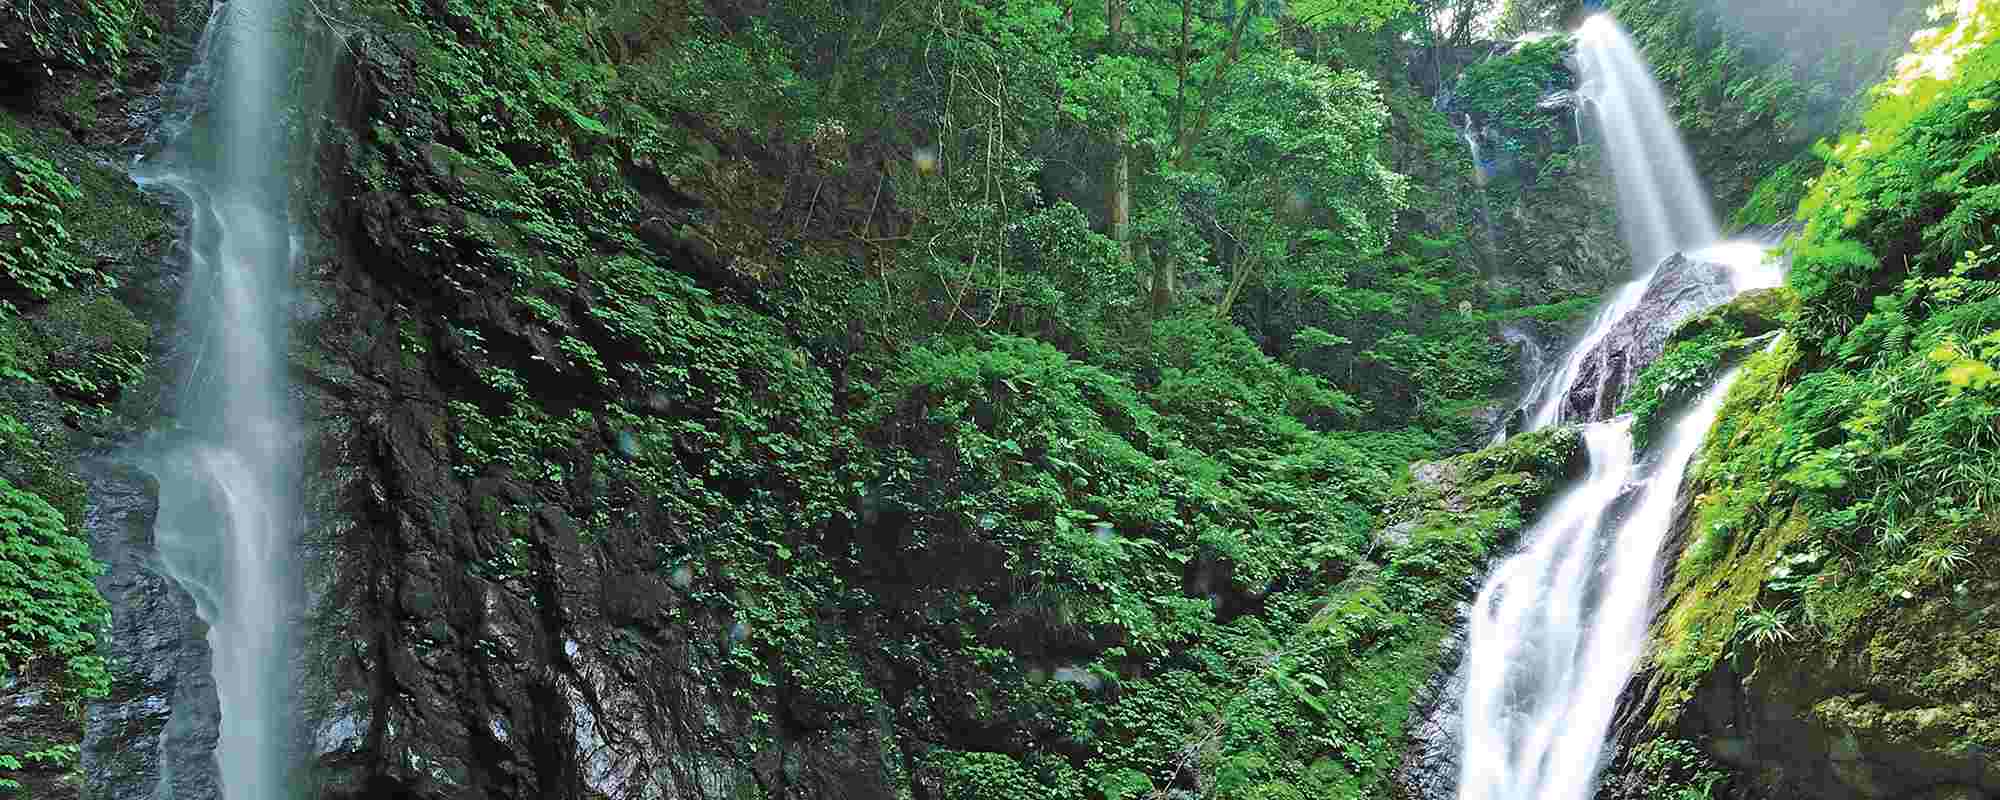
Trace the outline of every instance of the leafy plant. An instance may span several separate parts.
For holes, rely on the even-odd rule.
[[[0,249],[0,277],[7,281],[5,288],[44,300],[60,289],[75,287],[85,279],[102,277],[92,268],[77,261],[74,240],[64,221],[64,205],[84,199],[80,191],[46,160],[22,149],[6,132],[0,130],[0,231],[10,240],[8,246]]]
[[[151,25],[140,4],[134,0],[22,0],[0,9],[0,24],[25,33],[25,38],[40,59],[71,67],[112,67],[114,72],[135,40],[152,34]]]
[[[1759,647],[1771,647],[1794,641],[1799,637],[1792,629],[1790,616],[1784,609],[1758,609],[1747,614],[1742,620],[1739,627],[1746,640]]]
[[[97,629],[109,623],[109,608],[91,580],[102,568],[91,556],[88,545],[70,530],[60,513],[37,495],[19,489],[0,478],[0,609],[7,609],[0,617],[0,669],[20,676],[44,671],[56,677],[59,685],[79,698],[104,697],[111,682],[96,648]]]

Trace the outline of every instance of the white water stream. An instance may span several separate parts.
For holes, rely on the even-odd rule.
[[[1729,373],[1667,427],[1645,460],[1636,458],[1628,419],[1594,423],[1584,429],[1590,469],[1522,538],[1520,550],[1497,566],[1479,593],[1469,617],[1458,724],[1458,800],[1586,800],[1592,795],[1618,699],[1643,654],[1660,568],[1658,561],[1688,466],[1711,428],[1735,372]],[[1725,266],[1732,293],[1778,284],[1783,271],[1765,263],[1762,244],[1722,241],[1710,205],[1646,62],[1616,21],[1601,13],[1587,21],[1578,33],[1578,54],[1588,96],[1618,191],[1622,231],[1635,261],[1635,278],[1610,296],[1586,332],[1528,397],[1530,431],[1563,422],[1565,401],[1589,352],[1639,305],[1662,262],[1678,253]]]
[[[280,800],[288,796],[283,753],[291,733],[290,621],[297,604],[292,551],[301,520],[297,490],[300,429],[290,397],[285,358],[289,280],[299,246],[287,218],[281,105],[286,72],[282,0],[218,1],[180,99],[186,116],[163,127],[172,142],[156,159],[133,170],[138,181],[174,188],[187,199],[192,221],[186,236],[190,270],[181,313],[193,338],[176,408],[177,426],[153,462],[161,500],[155,536],[164,567],[193,597],[208,632],[220,716],[216,763],[225,800]]]
[[[1596,424],[1584,429],[1592,465],[1584,481],[1564,495],[1524,537],[1524,549],[1499,565],[1480,592],[1471,614],[1465,667],[1467,678],[1461,718],[1460,800],[1583,800],[1590,797],[1615,705],[1644,647],[1658,569],[1657,560],[1688,465],[1699,448],[1735,375],[1731,372],[1668,429],[1651,464],[1635,466],[1628,420]]]
[[[1580,92],[1591,109],[1604,139],[1603,151],[1616,183],[1621,230],[1635,265],[1635,278],[1616,289],[1542,391],[1529,416],[1528,430],[1562,422],[1564,389],[1574,381],[1586,356],[1617,322],[1637,306],[1660,263],[1677,252],[1709,246],[1721,240],[1709,200],[1647,63],[1625,31],[1606,14],[1590,17],[1577,33],[1577,53],[1585,83]]]

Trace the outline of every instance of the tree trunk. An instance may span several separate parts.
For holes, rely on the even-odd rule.
[[[1132,259],[1133,253],[1130,232],[1131,199],[1130,160],[1127,140],[1128,132],[1126,125],[1122,121],[1112,136],[1116,154],[1109,183],[1107,201],[1109,235],[1120,245],[1122,258],[1129,263]]]
[[[1228,73],[1241,56],[1241,45],[1251,17],[1248,7],[1242,9],[1231,28],[1230,37],[1222,59],[1216,63],[1195,119],[1182,127],[1178,134],[1174,164],[1177,169],[1183,169],[1191,162],[1193,151],[1205,133],[1210,122],[1215,99],[1224,90],[1224,81]]]
[[[1134,253],[1131,238],[1131,186],[1129,142],[1129,121],[1121,115],[1111,138],[1115,154],[1107,186],[1106,200],[1109,236],[1118,243],[1121,257],[1126,264],[1132,264]],[[1121,52],[1126,0],[1106,0],[1107,25],[1108,29],[1106,52],[1115,55]],[[1152,290],[1156,295],[1160,289],[1156,285]]]
[[[1176,266],[1172,254],[1164,254],[1155,261],[1151,283],[1151,292],[1150,303],[1152,310],[1157,317],[1163,315],[1172,307],[1175,293]]]

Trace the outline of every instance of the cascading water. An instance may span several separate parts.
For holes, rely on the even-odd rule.
[[[1624,30],[1606,14],[1589,17],[1577,34],[1577,55],[1586,81],[1582,93],[1598,122],[1617,192],[1622,232],[1635,264],[1636,278],[1617,289],[1568,356],[1561,370],[1551,376],[1534,405],[1528,428],[1537,429],[1562,421],[1564,389],[1573,382],[1585,358],[1616,322],[1631,312],[1640,300],[1660,263],[1675,252],[1716,243],[1721,238],[1705,189],[1678,134],[1648,64]]]
[[[1644,646],[1659,553],[1686,469],[1709,429],[1735,376],[1726,376],[1669,429],[1629,511],[1613,515],[1635,473],[1628,422],[1601,423],[1586,428],[1592,467],[1584,483],[1563,497],[1525,537],[1526,548],[1499,566],[1479,593],[1471,615],[1462,718],[1459,800],[1583,800],[1590,797],[1615,705]]]
[[[1592,466],[1586,479],[1557,501],[1483,585],[1469,616],[1466,652],[1454,685],[1464,687],[1458,708],[1458,800],[1584,800],[1592,794],[1615,705],[1644,648],[1661,547],[1670,526],[1680,486],[1735,376],[1732,371],[1668,427],[1647,461],[1636,462],[1629,421],[1600,422],[1584,429]],[[1722,266],[1698,287],[1724,296],[1780,282],[1782,271],[1765,263],[1761,244],[1722,242],[1700,183],[1648,67],[1625,32],[1606,15],[1587,20],[1578,37],[1579,61],[1617,187],[1623,232],[1638,266],[1636,278],[1613,294],[1558,367],[1528,394],[1529,430],[1563,422],[1568,397],[1609,335],[1633,327],[1670,327],[1680,320],[1654,311],[1620,326],[1646,299],[1664,261],[1684,251],[1690,261]],[[1615,398],[1589,406],[1611,408]],[[1603,384],[1605,370],[1590,380]]]
[[[296,490],[300,431],[288,394],[285,360],[287,286],[298,247],[287,220],[281,97],[287,71],[280,35],[284,0],[229,0],[217,4],[180,101],[189,117],[166,126],[167,150],[134,170],[137,181],[174,188],[187,199],[192,221],[185,241],[191,269],[182,309],[194,341],[177,400],[178,424],[151,460],[161,496],[156,538],[165,569],[193,596],[208,633],[220,714],[216,759],[223,796],[231,800],[275,800],[288,796],[282,752],[291,734],[288,631],[295,604],[291,555],[300,517]]]

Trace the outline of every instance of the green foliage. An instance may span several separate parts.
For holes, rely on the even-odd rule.
[[[1808,152],[1783,164],[1758,181],[1743,204],[1731,215],[1730,224],[1735,227],[1778,225],[1792,221],[1794,216],[1810,185],[1812,178],[1816,177],[1824,165],[1816,152]]]
[[[1463,585],[1491,546],[1557,486],[1576,450],[1574,432],[1537,433],[1464,463],[1471,507],[1462,517],[1436,518],[1404,548],[1367,559],[1368,513],[1387,477],[1366,467],[1371,458],[1294,421],[1327,394],[1310,383],[1254,381],[1258,370],[1281,377],[1285,368],[1255,353],[1232,327],[1201,316],[1160,322],[1156,387],[1140,393],[1123,379],[1033,341],[1004,338],[910,351],[883,385],[868,416],[885,451],[871,500],[880,519],[899,519],[915,596],[967,592],[951,605],[981,646],[1009,654],[994,691],[1015,703],[979,712],[1017,721],[1049,716],[1067,720],[1066,745],[1091,752],[1085,782],[1108,796],[1136,796],[1195,775],[1210,776],[1221,797],[1372,796],[1398,760],[1409,698],[1435,667],[1436,645]],[[982,797],[1010,797],[1056,785],[1035,775],[1039,750],[1009,760],[948,758]],[[925,670],[948,670],[959,644],[918,628]],[[1252,617],[1226,613],[1247,602],[1265,609]],[[1050,665],[1054,652],[1096,654]],[[1115,684],[1116,702],[1098,694]],[[1409,499],[1413,513],[1431,500]]]
[[[135,41],[153,33],[138,0],[21,0],[0,9],[0,24],[25,34],[26,41],[40,60],[70,67],[110,67],[114,72]]]
[[[1992,558],[1994,504],[2000,501],[2000,398],[1991,371],[2000,359],[2000,259],[1987,240],[2000,212],[1984,201],[2000,177],[1991,167],[2000,54],[1993,3],[1983,2],[1972,16],[1939,15],[1939,27],[1914,37],[1912,51],[1871,95],[1860,128],[1824,150],[1825,172],[1812,181],[1796,215],[1806,229],[1789,243],[1798,308],[1775,349],[1750,357],[1694,472],[1693,539],[1670,580],[1671,602],[1660,630],[1664,698],[1653,724],[1668,726],[1720,658],[1760,659],[1772,651],[1853,652],[1876,637],[1919,638],[1906,630],[1931,602],[1969,592],[1967,577]],[[1825,713],[1862,726],[1865,713],[1831,707]]]
[[[96,631],[109,622],[109,608],[91,580],[102,568],[91,556],[88,545],[69,529],[61,514],[40,497],[0,479],[0,670],[16,675],[50,674],[62,688],[79,698],[102,697],[108,692],[110,680],[101,657],[96,654]]]
[[[1663,415],[1695,396],[1712,384],[1721,371],[1728,357],[1743,349],[1742,332],[1727,324],[1718,324],[1691,338],[1679,339],[1670,344],[1661,357],[1645,368],[1619,410],[1620,414],[1632,414],[1635,418],[1632,429],[1635,442],[1642,447],[1649,441],[1654,426],[1663,421]]]
[[[1568,36],[1555,36],[1528,43],[1502,57],[1481,61],[1468,67],[1461,73],[1456,91],[1457,100],[1464,108],[1512,131],[1528,134],[1544,134],[1568,121],[1538,110],[1537,103],[1551,90],[1568,87],[1569,77],[1563,61],[1572,50],[1573,42]],[[1512,147],[1520,147],[1520,142],[1511,142]]]
[[[1291,12],[1305,24],[1318,28],[1334,28],[1364,26],[1376,26],[1410,10],[1413,4],[1411,0],[1299,0],[1292,4]]]
[[[1385,146],[1403,119],[1424,124],[1441,163],[1462,164],[1458,142],[1425,97],[1313,49],[1346,36],[1382,41],[1342,52],[1389,62],[1407,22],[1394,2],[1319,3],[1313,12],[1214,3],[865,5],[782,0],[748,21],[692,4],[399,1],[361,4],[388,32],[357,72],[386,88],[341,146],[370,240],[406,264],[377,340],[404,376],[446,389],[449,417],[423,433],[447,444],[458,480],[523,488],[473,508],[478,575],[537,603],[564,547],[648,557],[685,600],[670,623],[726,619],[742,633],[688,645],[744,708],[750,731],[728,755],[755,764],[811,726],[892,738],[928,795],[953,798],[1138,797],[1196,785],[1224,798],[1377,797],[1399,757],[1411,694],[1429,677],[1466,582],[1575,465],[1575,433],[1528,436],[1462,463],[1448,513],[1430,515],[1392,476],[1469,436],[1470,413],[1512,377],[1494,322],[1521,316],[1561,319],[1587,305],[1537,290],[1527,311],[1490,284],[1461,225],[1404,219],[1407,158]],[[1405,544],[1372,535],[1385,502],[1421,524]],[[1111,164],[1128,163],[1131,230],[1115,226]],[[1419,200],[1463,213],[1459,169]],[[557,509],[584,524],[572,543],[545,521]]]
[[[1662,738],[1649,741],[1638,746],[1632,756],[1633,778],[1643,783],[1641,796],[1663,800],[1714,800],[1718,795],[1717,788],[1725,784],[1729,774],[1726,769],[1704,754],[1695,743],[1683,740]]]
[[[80,262],[74,251],[75,241],[64,223],[65,205],[83,200],[83,194],[48,161],[26,150],[4,131],[0,131],[0,235],[7,238],[7,245],[0,249],[0,278],[5,280],[4,290],[44,300],[60,289],[77,287],[83,280],[99,277],[93,268]]]
[[[925,754],[920,770],[933,772],[938,785],[942,787],[944,800],[1037,800],[1049,797],[1083,797],[1083,789],[1074,770],[1060,761],[1051,759],[1038,770],[1032,770],[1004,754],[987,752],[964,752],[939,750]],[[1137,797],[1137,792],[1111,794],[1121,790],[1115,782],[1105,792],[1107,797]]]

